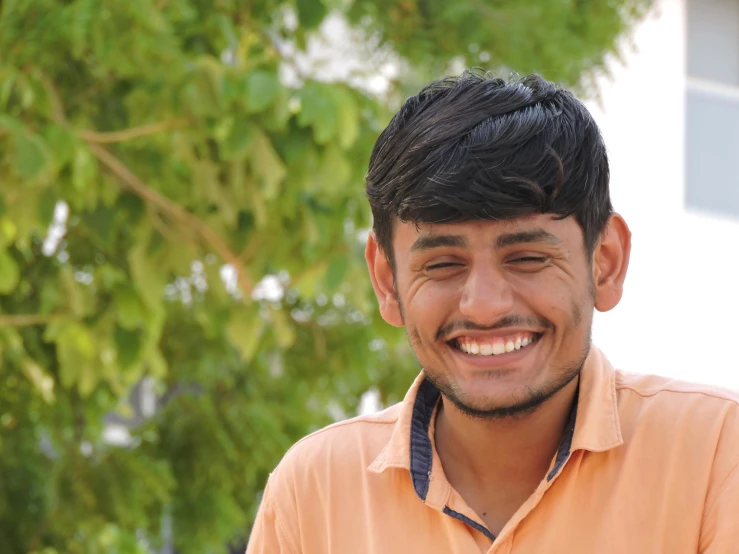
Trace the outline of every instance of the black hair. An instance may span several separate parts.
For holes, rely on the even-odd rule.
[[[481,72],[467,71],[461,75],[435,81],[407,100],[378,139],[371,154],[366,182],[366,188],[374,219],[373,227],[380,247],[393,266],[392,236],[394,220],[417,223],[436,223],[478,220],[506,220],[539,213],[551,213],[563,218],[573,215],[583,231],[586,250],[591,255],[613,211],[609,190],[609,170],[606,149],[599,130],[590,113],[574,95],[537,75],[506,81]]]

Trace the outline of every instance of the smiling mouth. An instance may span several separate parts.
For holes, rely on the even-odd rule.
[[[448,342],[452,347],[467,354],[478,356],[496,356],[521,350],[526,348],[537,342],[541,337],[543,333],[526,332],[499,337],[478,337],[460,336]]]

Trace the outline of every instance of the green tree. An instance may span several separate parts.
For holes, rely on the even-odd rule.
[[[225,552],[228,544],[243,547],[267,474],[294,440],[340,416],[354,414],[363,391],[375,386],[385,403],[397,401],[418,369],[402,333],[383,324],[375,312],[358,237],[371,224],[363,193],[363,176],[373,141],[404,93],[457,64],[532,71],[573,86],[597,71],[630,24],[644,14],[649,0],[455,0],[5,0],[0,3],[0,552],[7,553],[146,553],[170,534],[180,554]],[[330,14],[346,22],[355,48],[367,53],[365,73],[390,60],[402,69],[382,95],[363,86],[361,70],[331,79],[302,56]],[[129,393],[144,377],[157,393],[159,410],[148,419],[130,407]],[[124,446],[105,438],[105,420],[129,417],[132,437]]]

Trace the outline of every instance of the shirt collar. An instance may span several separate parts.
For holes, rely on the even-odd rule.
[[[572,450],[585,450],[595,452],[607,451],[624,443],[621,431],[616,390],[616,372],[604,354],[597,347],[592,347],[580,375],[580,385],[576,424],[572,444]]]
[[[555,467],[561,466],[572,451],[581,449],[596,452],[606,451],[623,443],[619,420],[615,381],[615,371],[603,353],[595,347],[591,347],[580,375],[577,401],[558,452]],[[415,380],[401,404],[399,415],[390,439],[384,448],[368,468],[372,472],[380,473],[389,468],[402,468],[410,471],[416,491],[421,498],[425,499],[432,462],[434,455],[429,434],[431,417],[439,397],[439,392],[421,373]]]

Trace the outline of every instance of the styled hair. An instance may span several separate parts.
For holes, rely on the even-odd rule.
[[[373,227],[381,249],[394,267],[392,244],[394,220],[416,223],[446,223],[476,220],[508,220],[528,215],[550,213],[562,218],[573,215],[582,229],[587,253],[591,255],[613,210],[609,190],[609,170],[606,149],[598,127],[584,105],[570,93],[537,75],[506,81],[481,72],[467,71],[461,75],[435,81],[407,100],[377,140],[370,158],[366,188],[374,219]]]

